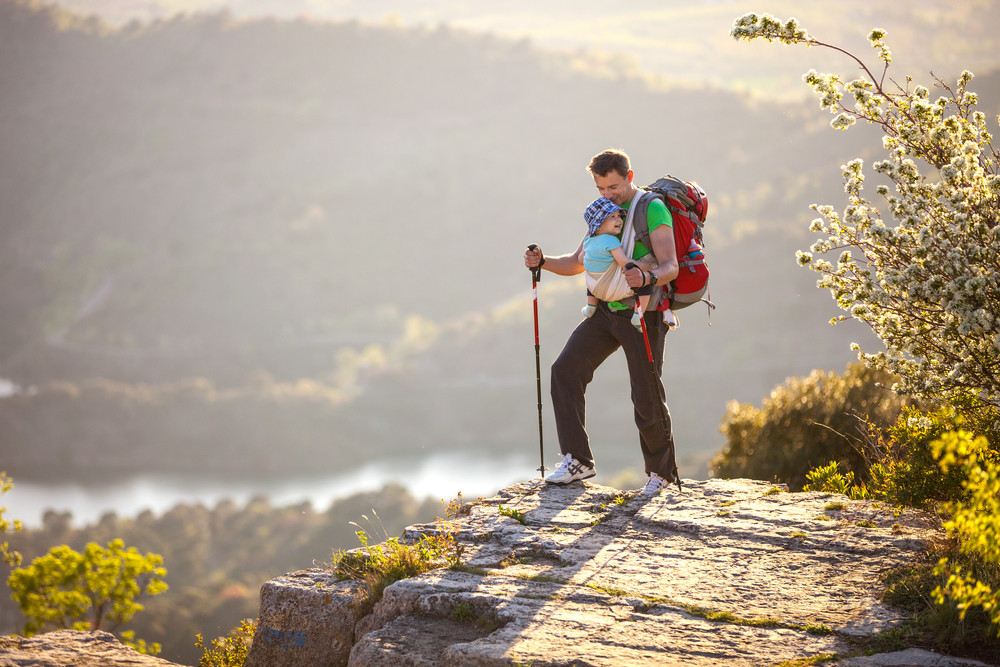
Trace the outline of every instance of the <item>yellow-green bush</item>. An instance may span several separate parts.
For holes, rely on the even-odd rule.
[[[804,489],[844,494],[854,498],[871,498],[902,506],[923,507],[936,503],[962,500],[966,495],[966,472],[959,467],[940,468],[934,446],[945,433],[960,430],[989,433],[990,437],[984,439],[988,451],[997,452],[997,447],[988,443],[997,439],[993,424],[998,416],[995,411],[984,409],[973,412],[961,412],[948,406],[926,413],[909,406],[904,408],[895,423],[881,431],[869,424],[864,450],[867,470],[843,470],[836,460],[810,470]]]
[[[947,433],[934,444],[934,453],[943,472],[957,469],[964,477],[965,498],[947,506],[952,516],[945,524],[945,528],[958,538],[961,552],[980,562],[979,572],[972,572],[944,559],[939,562],[936,573],[948,576],[947,583],[933,591],[937,604],[953,603],[957,608],[962,621],[970,609],[984,610],[988,616],[993,636],[1000,637],[1000,461],[985,437],[975,438],[965,431]]]
[[[983,410],[978,413],[962,413],[946,407],[924,415],[913,408],[905,409],[896,423],[877,439],[874,451],[874,461],[869,470],[868,490],[871,497],[886,500],[898,505],[921,507],[933,502],[960,500],[966,494],[964,470],[956,467],[945,468],[938,465],[938,457],[935,453],[935,444],[945,433],[961,429],[988,430],[989,413]]]
[[[894,378],[885,372],[870,369],[859,363],[853,363],[841,374],[817,370],[803,378],[791,378],[771,392],[760,408],[736,402],[729,403],[720,429],[728,442],[712,462],[713,475],[726,478],[746,477],[787,483],[792,490],[801,490],[807,481],[806,475],[813,468],[831,461],[839,461],[847,470],[866,471],[868,466],[861,445],[865,422],[877,428],[883,428],[893,423],[907,401],[890,391]]]
[[[4,518],[5,507],[0,506],[0,563],[5,563],[11,566],[16,566],[20,564],[21,558],[19,553],[10,549],[8,542],[3,539],[6,533],[11,532],[18,532],[21,528],[21,524],[18,520],[9,521]],[[4,471],[0,471],[0,497],[12,488],[13,484]]]
[[[196,636],[195,647],[204,650],[203,656],[199,660],[198,667],[244,667],[257,627],[257,619],[245,619],[240,622],[240,625],[230,631],[227,636],[214,639],[206,647],[201,633]]]
[[[946,407],[927,414],[908,408],[884,434],[880,434],[874,451],[879,458],[870,466],[868,483],[856,483],[853,471],[842,472],[836,462],[810,470],[806,489],[846,494],[853,498],[872,498],[902,505],[939,508],[949,518],[943,523],[951,538],[933,547],[926,562],[916,563],[888,574],[883,600],[915,613],[909,643],[927,641],[940,648],[981,657],[1000,655],[1000,547],[1000,454],[996,445],[995,410],[960,413]],[[992,437],[975,437],[962,426],[977,426]]]
[[[399,538],[388,538],[381,544],[371,545],[368,534],[359,527],[356,533],[362,545],[361,549],[346,552],[341,550],[334,550],[332,568],[340,580],[353,579],[363,585],[358,603],[363,615],[368,613],[381,598],[385,588],[396,581],[412,577],[444,565],[449,558],[449,551],[454,552],[454,536],[446,531],[432,536],[423,535],[413,544],[405,543]]]

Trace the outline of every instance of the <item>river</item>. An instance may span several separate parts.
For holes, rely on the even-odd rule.
[[[119,480],[95,482],[13,480],[14,488],[0,498],[0,505],[8,508],[3,517],[9,520],[19,520],[28,528],[40,526],[46,510],[71,511],[73,525],[80,526],[96,522],[106,513],[113,512],[120,517],[133,517],[146,510],[161,514],[178,504],[202,504],[211,507],[226,498],[242,505],[255,496],[266,495],[274,506],[284,506],[309,501],[317,511],[326,511],[334,500],[360,492],[378,490],[391,481],[401,483],[419,501],[427,497],[449,500],[461,492],[466,499],[487,496],[512,483],[537,477],[537,460],[532,463],[526,455],[492,459],[460,453],[434,454],[418,463],[399,463],[375,462],[334,475],[307,477],[267,479],[221,479],[216,477],[169,474],[146,474]]]

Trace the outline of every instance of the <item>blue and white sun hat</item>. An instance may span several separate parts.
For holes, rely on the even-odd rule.
[[[605,197],[600,197],[588,206],[584,213],[584,218],[588,225],[588,236],[593,236],[597,230],[607,217],[609,215],[617,211],[626,211],[624,209]]]

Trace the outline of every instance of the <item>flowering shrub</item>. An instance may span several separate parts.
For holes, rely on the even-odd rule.
[[[901,86],[886,78],[892,58],[882,30],[872,30],[868,37],[881,65],[873,71],[857,57],[837,47],[818,41],[791,19],[783,23],[768,15],[746,14],[735,22],[731,35],[738,40],[759,39],[832,48],[846,54],[860,66],[861,76],[848,82],[837,75],[808,72],[804,78],[835,117],[831,126],[845,130],[860,119],[881,128],[886,157],[870,166],[881,177],[875,191],[884,203],[882,209],[862,194],[865,177],[862,160],[856,159],[841,168],[849,203],[841,213],[828,205],[812,205],[821,216],[812,222],[812,230],[823,235],[808,252],[799,252],[798,262],[821,274],[818,286],[828,288],[846,315],[866,323],[885,345],[885,351],[867,354],[856,345],[861,360],[899,376],[897,391],[934,400],[971,396],[980,403],[1000,407],[1000,171],[1000,155],[992,144],[985,114],[975,109],[979,97],[967,88],[974,75],[964,71],[953,88],[936,78],[940,96],[932,98],[930,90],[907,77]],[[818,256],[838,252],[835,262]]]

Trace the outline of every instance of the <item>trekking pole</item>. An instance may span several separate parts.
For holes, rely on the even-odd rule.
[[[540,464],[538,470],[543,480],[546,469],[544,465],[542,400],[541,387],[540,360],[539,327],[537,284],[540,280],[541,272],[541,265],[530,269],[532,276],[532,286],[534,321],[534,339],[538,417]],[[530,243],[528,250],[535,250],[539,246]]]
[[[643,311],[639,298],[635,297],[636,309],[639,314],[642,333],[649,363],[650,375],[653,388],[656,394],[665,435],[667,441],[671,443],[671,433],[664,403],[660,397],[655,364],[649,340]],[[680,492],[682,490],[673,445],[670,452],[674,479]],[[634,262],[629,262],[625,269],[638,268]]]

